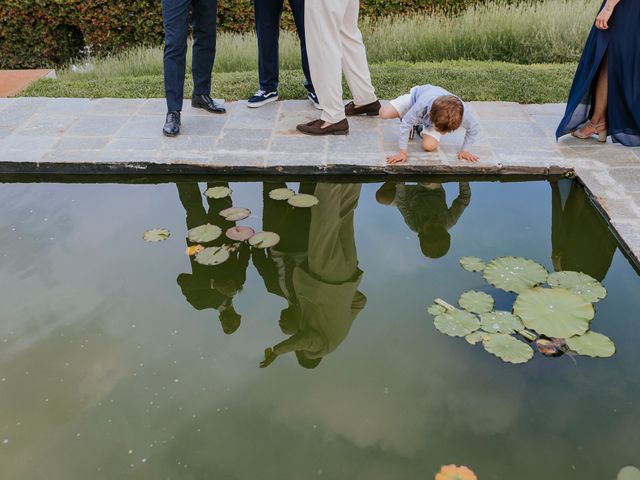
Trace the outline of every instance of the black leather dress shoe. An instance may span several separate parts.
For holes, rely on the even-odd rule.
[[[169,137],[173,137],[177,136],[180,132],[181,120],[181,115],[179,111],[174,111],[167,113],[166,120],[163,129],[163,134]]]
[[[196,108],[200,108],[204,109],[209,112],[218,114],[222,114],[226,113],[226,109],[221,105],[214,100],[211,96],[207,95],[194,95],[192,98],[192,107]]]

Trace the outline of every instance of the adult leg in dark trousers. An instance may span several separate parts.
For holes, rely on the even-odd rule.
[[[284,0],[254,0],[255,17],[259,54],[259,70],[260,88],[265,92],[277,92],[279,81],[279,45],[280,23],[283,8]],[[295,22],[301,49],[302,66],[305,77],[305,88],[311,93],[315,93],[310,74],[306,46],[304,24],[304,0],[289,0]]]
[[[192,71],[194,86],[192,101],[194,107],[203,108],[214,113],[224,113],[225,109],[211,99],[211,76],[215,57],[216,41],[217,0],[162,0],[162,6],[165,37],[164,62],[164,81],[168,112],[167,123],[174,123],[169,128],[165,125],[164,133],[170,136],[179,134],[181,112],[183,103],[189,17],[191,11],[193,35]]]

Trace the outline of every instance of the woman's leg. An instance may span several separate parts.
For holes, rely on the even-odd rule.
[[[595,97],[593,113],[591,120],[594,125],[598,125],[598,124],[606,121],[606,117],[608,98],[608,55],[605,55],[600,67],[598,74],[595,92]]]
[[[608,101],[608,55],[605,54],[598,71],[596,80],[594,96],[593,113],[589,123],[588,122],[574,133],[574,136],[582,139],[589,138],[597,133],[606,131],[606,125],[603,125],[606,120]]]

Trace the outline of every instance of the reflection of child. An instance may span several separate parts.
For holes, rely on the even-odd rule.
[[[479,133],[479,125],[472,113],[467,110],[461,99],[442,88],[432,85],[423,85],[412,88],[409,94],[402,95],[383,107],[380,111],[380,117],[384,119],[400,118],[399,153],[387,158],[387,163],[393,164],[406,162],[408,157],[408,145],[409,137],[414,127],[421,126],[422,146],[425,151],[437,151],[441,137],[462,127],[466,130],[464,142],[458,155],[458,159],[474,162],[480,159],[468,151],[468,147],[472,145]]]
[[[376,196],[378,202],[385,205],[396,205],[410,229],[418,234],[421,249],[424,255],[431,258],[439,258],[445,255],[449,250],[451,241],[449,231],[456,223],[470,202],[471,192],[467,182],[459,182],[459,194],[450,207],[447,206],[445,190],[441,184],[427,183],[422,183],[414,185],[398,184],[387,182],[377,191]]]

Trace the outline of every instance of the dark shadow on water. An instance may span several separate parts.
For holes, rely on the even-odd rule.
[[[568,270],[586,273],[599,281],[604,279],[611,265],[617,246],[616,241],[603,217],[598,213],[581,187],[574,182],[567,180],[550,182],[552,194],[552,263],[556,271]]]

